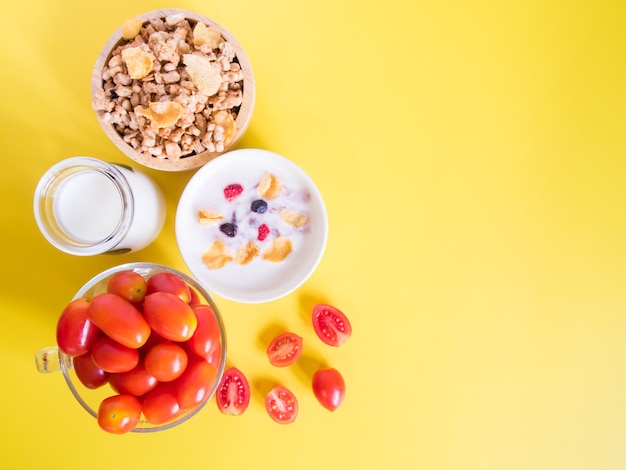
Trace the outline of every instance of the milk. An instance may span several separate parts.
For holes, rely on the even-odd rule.
[[[49,170],[40,181],[35,194],[35,216],[40,229],[49,242],[61,250],[75,255],[91,255],[103,253],[121,253],[140,250],[150,244],[160,234],[165,218],[165,202],[161,190],[151,178],[135,169],[120,164],[111,164],[87,157],[74,157],[60,162]]]

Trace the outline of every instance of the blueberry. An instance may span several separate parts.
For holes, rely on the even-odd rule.
[[[222,231],[225,235],[229,237],[233,237],[236,235],[237,231],[237,227],[235,224],[231,223],[225,223],[221,225],[220,226],[220,231]]]
[[[251,206],[251,210],[254,212],[259,213],[264,213],[267,209],[267,203],[263,200],[258,199],[252,202]]]

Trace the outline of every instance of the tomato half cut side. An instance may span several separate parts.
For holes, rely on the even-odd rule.
[[[286,367],[296,362],[300,356],[302,352],[303,338],[294,333],[287,332],[279,335],[272,340],[268,346],[267,353],[270,363],[275,366],[280,367]]]
[[[242,372],[235,367],[231,367],[224,373],[216,392],[216,400],[219,410],[226,415],[240,415],[247,409],[250,399],[250,389],[248,381]]]
[[[276,423],[283,424],[287,424],[291,423],[296,419],[298,412],[298,403],[294,394],[286,388],[281,386],[276,386],[265,396],[265,401],[266,409],[269,415]]]
[[[337,347],[345,343],[350,337],[352,333],[352,327],[346,315],[337,308],[327,304],[318,304],[314,306],[312,317],[313,327],[318,337],[327,345]]]

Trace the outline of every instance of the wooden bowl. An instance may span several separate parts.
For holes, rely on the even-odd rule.
[[[154,169],[173,172],[197,169],[214,158],[234,148],[245,132],[251,119],[255,98],[255,85],[251,65],[245,52],[235,38],[221,26],[200,14],[180,9],[161,9],[148,12],[138,16],[138,25],[143,19],[143,26],[151,25],[151,21],[163,20],[174,15],[183,15],[192,28],[199,22],[211,28],[217,28],[223,40],[232,47],[237,65],[240,69],[237,73],[234,93],[238,104],[227,110],[231,117],[221,114],[220,118],[227,117],[227,138],[222,146],[211,147],[210,138],[211,126],[198,125],[191,129],[188,121],[182,124],[183,116],[172,125],[157,124],[144,116],[149,105],[148,101],[158,101],[166,98],[142,91],[140,96],[128,97],[125,103],[112,101],[124,99],[110,89],[113,85],[103,77],[103,71],[118,48],[133,41],[123,38],[124,25],[120,26],[107,41],[97,59],[92,75],[91,87],[93,106],[98,120],[105,133],[123,154],[139,164]],[[173,137],[176,132],[189,131],[189,137],[177,145],[182,149],[183,155],[177,155],[178,151],[170,142],[166,155],[164,141]],[[157,69],[144,77],[133,79],[128,88],[138,85],[144,89],[145,82],[157,83]],[[200,114],[205,116],[204,120],[211,123],[217,109],[224,104],[207,104]],[[189,116],[198,116],[199,108],[186,110]],[[159,69],[165,62],[156,58],[151,62]],[[181,56],[176,71],[183,71],[185,66]],[[194,137],[194,150],[190,152],[188,142]],[[139,105],[144,117],[139,117],[136,112]],[[128,71],[123,62],[123,72],[128,78]],[[158,135],[155,146],[148,146],[155,141],[154,132]],[[217,100],[217,94],[207,100]],[[223,121],[217,120],[217,126]],[[135,136],[133,140],[133,125]]]

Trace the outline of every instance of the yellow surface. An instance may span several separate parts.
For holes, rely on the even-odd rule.
[[[0,284],[0,364],[2,368],[0,443],[2,468],[96,469],[100,468],[343,469],[626,469],[626,7],[623,1],[408,1],[135,1],[83,2],[28,0],[5,3],[0,38],[2,168],[0,182],[3,257]],[[55,162],[72,155],[89,155],[113,162],[122,158],[103,134],[90,107],[90,69],[109,34],[129,17],[160,7],[183,7],[209,16],[230,30],[246,49],[255,69],[258,98],[250,129],[240,146],[265,148],[286,155],[311,174],[326,199],[330,224],[329,245],[317,272],[298,291],[281,300],[262,305],[243,305],[217,298],[227,324],[230,346],[229,362],[245,371],[254,387],[251,406],[243,416],[223,417],[212,402],[190,423],[158,435],[108,436],[72,398],[61,376],[37,374],[33,359],[36,350],[53,343],[57,314],[82,283],[104,268],[134,260],[161,262],[185,270],[174,240],[175,203],[190,175],[150,172],[166,191],[169,211],[163,232],[154,244],[138,254],[78,259],[50,247],[37,230],[32,213],[32,196],[39,177]],[[333,302],[351,317],[355,335],[340,349],[330,349],[317,340],[307,319],[311,302]],[[348,387],[345,405],[332,415],[317,405],[308,385],[313,369],[322,360],[343,371]],[[268,336],[281,327],[304,336],[306,359],[284,371],[270,367],[263,353]],[[261,391],[276,380],[295,391],[302,407],[296,423],[284,427],[274,424],[264,412]]]

